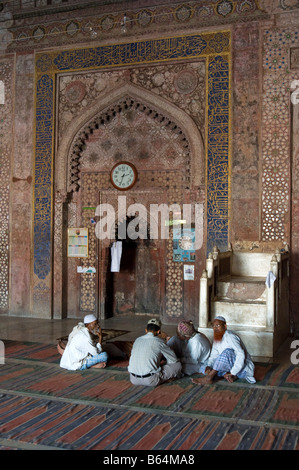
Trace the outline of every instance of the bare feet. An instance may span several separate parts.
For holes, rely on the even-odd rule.
[[[90,367],[93,368],[97,368],[101,369],[106,367],[106,362],[101,362],[103,363],[98,363]]]
[[[201,385],[211,384],[213,382],[213,378],[208,376],[205,376],[200,378],[194,379],[192,379],[192,381],[194,384]]]
[[[192,379],[192,382],[195,384],[204,385],[208,385],[213,383],[213,379],[217,376],[217,371],[213,369],[210,367],[206,367],[205,371],[206,375],[197,379]]]
[[[226,373],[224,376],[224,377],[229,383],[233,383],[237,378],[237,377],[230,373]]]

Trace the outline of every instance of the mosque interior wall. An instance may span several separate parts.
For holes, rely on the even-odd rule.
[[[138,7],[126,12],[128,30],[123,32],[119,5],[107,4],[92,14],[87,8],[84,15],[71,7],[67,15],[59,10],[59,4],[49,17],[34,14],[34,8],[12,12],[4,8],[6,30],[1,33],[0,80],[4,83],[5,99],[1,105],[0,233],[0,313],[41,318],[80,318],[84,312],[93,312],[101,316],[151,313],[172,324],[183,317],[198,322],[199,282],[209,252],[216,243],[222,252],[230,243],[235,251],[269,252],[290,249],[290,328],[297,331],[299,322],[297,280],[299,244],[298,208],[298,105],[293,93],[299,70],[298,5],[293,1],[257,2],[247,0],[163,5],[159,2],[138,1]],[[100,203],[110,204],[117,214],[119,195],[126,196],[128,205],[142,203],[149,215],[151,204],[189,204],[201,208],[197,227],[201,238],[200,247],[191,258],[175,260],[173,240],[156,240],[122,244],[128,249],[126,274],[109,272],[110,245],[115,239],[100,241],[95,234],[95,209]],[[115,162],[130,160],[138,170],[138,181],[131,191],[117,192],[111,185],[109,174]],[[68,227],[89,227],[89,258],[67,257],[67,231]],[[78,274],[78,266],[95,268],[95,273]],[[192,280],[184,276],[184,265],[191,266]],[[155,291],[158,299],[152,303]]]

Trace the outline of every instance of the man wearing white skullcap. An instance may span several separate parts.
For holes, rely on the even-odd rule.
[[[136,339],[132,349],[128,368],[131,383],[135,385],[150,386],[154,387],[169,380],[180,376],[181,368],[181,364],[174,352],[159,335],[161,331],[161,324],[160,320],[153,318],[148,321],[145,330],[146,334]]]
[[[250,356],[245,346],[239,336],[233,332],[227,329],[226,321],[223,316],[216,316],[212,322],[212,324],[214,335],[214,340],[210,356],[204,367],[199,371],[206,375],[204,377],[192,380],[192,382],[196,384],[211,384],[215,376],[223,377],[230,383],[234,381],[238,378],[245,379],[252,384],[256,382],[254,375],[254,365]]]
[[[91,314],[87,314],[86,316],[85,314],[84,321],[83,319],[84,323],[85,324],[89,324],[93,322],[96,322],[97,321],[97,317],[96,319],[95,315]]]
[[[87,314],[84,318],[83,323],[81,322],[76,326],[73,329],[68,338],[68,341],[60,362],[60,367],[70,370],[83,370],[91,367],[96,368],[105,368],[108,358],[108,353],[102,350],[102,331],[96,317],[92,314]],[[96,345],[93,336],[97,338]]]

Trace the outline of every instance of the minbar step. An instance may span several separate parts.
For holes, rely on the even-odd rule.
[[[217,297],[224,299],[229,299],[242,302],[250,300],[251,301],[266,301],[266,291],[265,278],[251,277],[234,277],[228,276],[218,281],[217,286]]]
[[[265,327],[266,325],[267,310],[266,309],[266,302],[258,301],[251,302],[247,301],[239,302],[223,300],[219,300],[211,303],[211,315],[213,319],[216,316],[220,315],[225,317],[227,322],[228,323],[236,325],[250,325],[254,327]]]

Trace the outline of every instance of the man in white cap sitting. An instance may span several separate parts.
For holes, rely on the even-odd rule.
[[[128,368],[131,383],[135,385],[152,386],[156,386],[166,381],[175,377],[180,377],[181,369],[181,364],[174,352],[159,335],[161,330],[161,324],[159,320],[155,319],[150,319],[146,328],[146,334],[136,339],[132,349]],[[166,360],[166,364],[161,364],[162,358]]]
[[[205,374],[205,377],[194,379],[191,381],[196,384],[211,384],[215,376],[223,377],[230,383],[234,381],[238,378],[245,379],[250,383],[255,383],[256,381],[254,377],[254,365],[251,358],[239,336],[227,329],[225,317],[217,316],[212,323],[214,338],[211,354],[205,366],[199,371]]]
[[[96,368],[105,368],[108,358],[108,353],[102,350],[102,331],[97,319],[94,315],[90,314],[84,317],[84,323],[80,322],[77,326],[74,327],[68,338],[67,344],[60,361],[60,367],[70,370],[83,370],[91,367]],[[92,335],[97,338],[97,342],[93,339]]]

